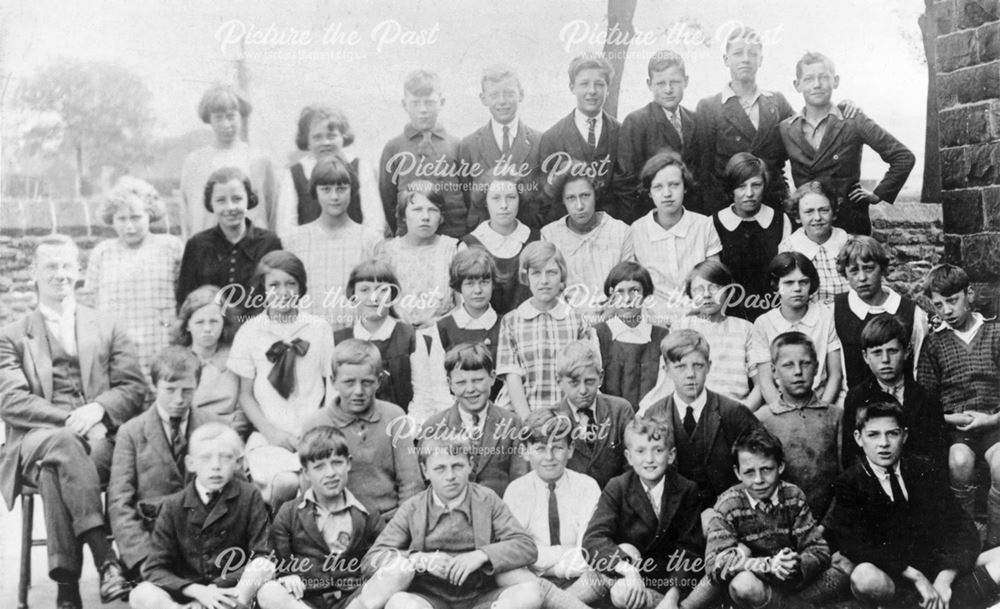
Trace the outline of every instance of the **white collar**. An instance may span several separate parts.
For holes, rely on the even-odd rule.
[[[968,330],[961,332],[951,327],[945,320],[941,319],[939,327],[934,331],[940,332],[946,329],[950,330],[957,335],[964,336],[970,336],[974,334],[985,321],[985,317],[981,313],[973,311],[972,314],[973,324]]]
[[[707,402],[707,392],[704,388],[700,395],[690,404],[688,404],[682,400],[675,390],[673,396],[676,409],[682,420],[684,417],[688,406],[690,405],[693,410],[693,415],[696,421],[700,420],[701,414]]]
[[[818,244],[809,239],[806,235],[804,228],[799,228],[789,236],[789,242],[793,251],[798,251],[810,259],[815,258],[821,246],[826,252],[828,257],[833,260],[849,239],[848,233],[839,227],[834,227],[830,237],[824,244]]]
[[[496,231],[489,225],[489,221],[485,221],[481,223],[472,231],[471,235],[481,241],[484,247],[491,252],[501,250],[504,246],[515,247],[519,250],[529,238],[531,233],[530,228],[518,220],[517,225],[513,232],[508,235],[503,235]]]
[[[451,315],[455,323],[460,329],[473,330],[491,330],[499,317],[491,305],[482,315],[477,318],[473,318],[463,306],[458,306]]]
[[[503,129],[505,126],[509,128],[508,138],[509,137],[511,147],[513,147],[516,136],[518,132],[519,124],[519,119],[516,115],[509,123],[505,125],[498,123],[492,118],[490,120],[490,125],[494,136],[497,142],[502,142],[503,136]]]
[[[893,394],[895,389],[898,388],[901,390],[905,390],[905,376],[900,379],[900,380],[896,385],[892,386],[887,385],[880,379],[876,377],[876,381],[877,383],[884,393]]]
[[[337,513],[353,507],[366,514],[370,513],[365,507],[346,487],[342,492],[343,494],[343,502],[337,507],[329,511],[329,513]],[[302,501],[297,505],[300,509],[305,507],[310,504],[317,506],[321,509],[326,509],[320,505],[316,499],[314,490],[311,487],[304,492]]]
[[[806,110],[805,106],[792,120],[796,120],[800,119],[805,121],[812,126],[817,126],[826,118],[831,115],[839,119],[843,120],[844,116],[839,107],[835,104],[831,104],[830,108],[816,123],[812,123],[806,116]]]
[[[473,427],[473,413],[468,412],[456,404],[457,410],[464,427]],[[484,428],[488,413],[489,403],[483,407],[483,409],[476,413],[479,417],[479,422],[475,427],[480,430]]]
[[[744,221],[756,220],[761,227],[767,229],[771,224],[774,217],[774,209],[766,205],[762,205],[756,214],[750,218],[744,219],[737,215],[734,211],[731,205],[719,211],[717,215],[721,224],[729,231],[733,231]]]
[[[731,83],[727,83],[723,88],[721,93],[722,97],[721,101],[724,105],[730,97],[738,97],[738,94],[731,88]],[[758,86],[756,88],[752,97],[753,101],[752,103],[756,103],[760,96],[771,96],[772,92],[762,89]]]
[[[780,481],[768,498],[764,500],[756,500],[745,488],[743,493],[745,493],[750,505],[750,509],[755,510],[760,503],[767,502],[774,506],[778,506],[779,502],[778,497],[778,491],[780,487]]]
[[[468,484],[460,496],[447,503],[438,497],[437,493],[431,489],[432,502],[437,506],[449,512],[454,510],[463,504],[469,492]]]
[[[170,426],[170,418],[158,405],[154,403],[153,407],[156,411],[162,423],[168,427]],[[189,414],[190,410],[186,410],[181,418],[181,429],[184,429],[187,423],[189,418]]]
[[[827,305],[810,302],[804,316],[799,320],[794,322],[787,319],[781,314],[780,307],[773,310],[779,323],[775,324],[779,328],[783,326],[787,329],[781,330],[783,332],[798,326],[805,326],[811,328],[815,326],[819,321],[819,307]]]
[[[603,107],[597,116],[591,117],[584,114],[577,108],[574,111],[574,122],[578,130],[581,131],[585,139],[589,129],[588,119],[596,119],[595,128],[595,138],[599,141],[603,125]]]
[[[518,306],[517,310],[522,318],[528,320],[533,319],[545,313],[557,320],[562,320],[568,317],[570,312],[570,308],[568,304],[560,298],[557,302],[554,308],[546,312],[538,309],[532,304],[532,300],[530,298]]]
[[[353,329],[354,338],[371,341],[382,340],[388,340],[390,337],[397,323],[396,319],[392,317],[387,317],[381,326],[373,333],[369,332],[362,324],[360,319],[355,321]]]
[[[612,334],[612,339],[619,342],[624,342],[632,344],[644,344],[650,342],[652,325],[644,318],[641,318],[636,327],[630,327],[618,317],[611,317],[606,323]]]
[[[605,211],[596,211],[595,216],[598,220],[594,227],[589,232],[581,234],[575,231],[569,226],[569,215],[553,222],[549,226],[557,227],[564,230],[566,234],[570,235],[582,241],[593,237],[599,234],[601,228],[608,224],[612,219]]]
[[[41,303],[37,304],[37,308],[45,320],[54,323],[61,323],[65,320],[75,321],[76,303],[75,299],[71,297],[66,299],[63,303],[63,310],[61,314],[53,309]]]
[[[890,471],[883,467],[875,464],[866,456],[865,458],[872,472],[880,479],[887,480],[890,475]],[[898,461],[893,468],[892,473],[899,475],[900,473],[900,465]]]
[[[848,292],[847,300],[849,308],[856,317],[863,320],[870,314],[875,314],[884,312],[895,314],[901,303],[901,296],[894,291],[883,285],[882,291],[887,294],[886,301],[880,306],[873,306],[866,303],[862,300],[855,290],[851,289]]]
[[[194,483],[195,489],[203,505],[207,505],[209,502],[211,492],[200,483],[196,477]],[[220,492],[223,489],[219,489]]]
[[[569,479],[571,474],[571,470],[568,467],[564,469],[563,475],[559,479],[555,481],[555,488],[558,490],[563,488],[570,483]],[[531,470],[531,475],[534,482],[537,485],[542,489],[547,490],[549,483],[542,479],[535,470]]]
[[[640,481],[644,489],[649,497],[654,508],[658,510],[662,508],[661,504],[665,485],[666,475],[662,475],[657,484],[650,488],[647,487],[645,481]],[[660,517],[658,513],[656,517]]]
[[[681,116],[680,111],[681,107],[679,104],[673,112],[662,106],[659,106],[669,121],[676,117],[677,120],[681,120]]]
[[[648,235],[650,241],[659,241],[671,238],[685,238],[694,219],[693,214],[697,213],[685,209],[679,221],[669,229],[664,229],[657,221],[657,210],[653,209],[647,216],[651,225],[652,234]]]

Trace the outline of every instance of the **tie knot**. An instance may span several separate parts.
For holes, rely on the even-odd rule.
[[[503,125],[502,130],[503,134],[505,135],[509,134],[510,130],[510,127],[507,125]]]
[[[480,421],[480,415],[477,413],[472,413],[471,415],[472,423],[474,426],[478,426]]]
[[[548,490],[552,493],[554,493],[556,489],[556,482],[552,481],[551,481],[547,483]]]
[[[594,128],[596,125],[596,118],[592,117],[587,119],[587,123],[590,128]]]

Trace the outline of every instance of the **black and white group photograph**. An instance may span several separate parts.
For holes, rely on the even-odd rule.
[[[518,0],[236,1],[34,0],[0,7],[0,609],[962,609],[1000,606],[1000,0]]]

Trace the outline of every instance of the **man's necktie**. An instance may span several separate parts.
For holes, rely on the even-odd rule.
[[[430,131],[426,131],[421,133],[421,139],[417,148],[418,154],[425,158],[433,156],[432,135]]]
[[[210,491],[208,494],[208,499],[207,506],[213,506],[218,500],[221,496],[222,492],[220,489],[215,491]]]
[[[693,407],[690,405],[688,405],[683,420],[683,425],[688,437],[692,436],[695,430],[697,424],[694,415]]]
[[[890,470],[889,475],[890,488],[893,495],[893,502],[896,504],[906,505],[907,501],[899,481],[899,473]]]
[[[510,151],[510,129],[508,125],[504,125],[502,128],[502,151],[501,151],[504,156],[508,155]]]
[[[587,142],[592,148],[596,148],[597,144],[596,137],[596,118],[587,118],[588,127],[588,131]]]
[[[594,415],[593,409],[588,407],[589,408],[580,408],[578,411],[579,414],[586,416],[586,427],[585,425],[586,439],[587,443],[591,443],[596,440],[597,432],[597,427]]]
[[[550,535],[550,545],[555,546],[560,544],[560,524],[557,499],[556,494],[556,482],[548,482],[549,493],[548,504],[548,519]]]
[[[679,110],[669,114],[669,120],[672,125],[677,133],[682,143],[684,138],[683,139],[682,123],[679,116]]]
[[[175,460],[180,460],[183,453],[185,439],[180,429],[182,421],[182,417],[170,417],[169,421],[170,425],[171,441],[171,451]]]

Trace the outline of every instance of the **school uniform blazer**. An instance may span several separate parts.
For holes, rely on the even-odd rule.
[[[732,156],[739,152],[749,152],[765,161],[771,178],[764,195],[765,203],[780,210],[782,201],[787,197],[788,187],[783,171],[787,156],[779,129],[779,122],[795,114],[784,96],[778,92],[761,93],[759,100],[759,124],[756,130],[737,98],[732,96],[723,105],[721,92],[701,100],[696,107],[696,127],[700,140],[700,160],[697,166],[699,184],[703,191],[702,197],[709,215],[725,207],[731,200],[731,193],[727,193],[722,183],[726,165]]]
[[[592,443],[588,443],[585,439],[568,401],[564,397],[554,408],[556,414],[567,417],[571,424],[571,437],[574,453],[567,465],[572,470],[591,476],[602,489],[613,478],[630,469],[624,456],[624,431],[628,424],[634,417],[634,411],[627,400],[614,396],[598,393],[593,409],[595,422],[598,427],[598,439]]]
[[[651,502],[640,478],[633,470],[612,479],[603,490],[584,537],[583,547],[591,565],[597,571],[618,578],[615,568],[621,560],[630,560],[619,549],[619,544],[630,543],[640,551],[643,561],[651,559],[657,564],[653,570],[641,573],[645,577],[675,577],[697,581],[701,574],[698,558],[704,556],[705,540],[701,529],[698,490],[696,484],[678,474],[673,467],[667,467],[659,518],[654,512]],[[666,569],[673,564],[675,569]]]
[[[367,504],[363,504],[368,513],[352,506],[348,509],[352,524],[351,541],[347,548],[339,555],[327,562],[330,550],[317,524],[312,505],[298,498],[285,503],[278,511],[271,529],[271,544],[281,567],[278,571],[278,576],[294,574],[302,578],[308,596],[334,590],[351,591],[361,583],[361,561],[384,527],[384,522],[378,509]]]
[[[915,164],[915,156],[907,147],[865,115],[859,111],[854,117],[842,119],[832,115],[827,118],[828,124],[818,149],[813,148],[802,132],[799,116],[784,119],[779,126],[781,138],[791,163],[792,175],[796,187],[813,180],[824,180],[841,200],[836,225],[853,234],[872,234],[867,205],[851,203],[847,196],[860,179],[863,146],[868,145],[890,166],[873,191],[881,199],[890,203],[894,202]]]
[[[542,167],[542,191],[547,200],[542,211],[544,225],[556,220],[567,214],[562,201],[554,201],[554,175],[550,175],[555,168],[565,169],[557,161],[556,153],[566,153],[572,158],[592,165],[596,169],[601,169],[601,162],[604,161],[604,172],[596,177],[597,187],[596,210],[605,211],[615,218],[622,219],[617,195],[620,181],[620,168],[618,164],[618,149],[620,137],[620,123],[606,112],[602,111],[603,123],[601,135],[595,148],[588,145],[576,126],[574,118],[575,110],[556,123],[542,135],[539,154]]]
[[[120,556],[130,570],[146,557],[151,537],[152,523],[166,498],[184,488],[187,479],[173,458],[169,442],[157,409],[153,405],[144,413],[122,425],[117,434],[107,491],[108,510],[113,534],[118,546]],[[205,420],[193,408],[188,420],[187,435]]]
[[[270,550],[268,536],[268,510],[259,492],[251,483],[233,479],[222,490],[222,494],[209,509],[200,498],[192,480],[184,489],[170,496],[163,502],[148,549],[148,555],[142,566],[142,578],[175,595],[188,585],[195,583],[232,588],[239,580],[245,567],[254,556],[265,556]],[[223,567],[230,566],[223,575]]]
[[[622,175],[623,187],[628,189],[628,199],[630,204],[625,221],[630,224],[652,210],[653,206],[648,194],[640,192],[639,175],[646,161],[659,152],[668,149],[681,155],[688,168],[697,175],[696,167],[699,161],[698,134],[695,113],[685,107],[678,107],[683,134],[679,134],[668,119],[663,108],[654,101],[645,106],[630,113],[622,122],[619,138],[618,157]],[[709,214],[701,210],[699,192],[685,193],[684,207],[693,211]]]
[[[732,468],[731,446],[743,433],[763,426],[752,412],[740,403],[706,389],[707,398],[693,435],[690,439],[683,429],[680,418],[676,411],[673,394],[654,404],[646,411],[645,416],[665,421],[673,428],[677,455],[676,465],[678,472],[698,485],[701,498],[701,509],[712,507],[720,494],[738,482]]]
[[[505,163],[501,164],[523,188],[520,194],[518,218],[531,228],[541,228],[540,213],[540,151],[541,133],[518,120],[517,132],[510,144],[510,152]],[[502,155],[495,139],[491,121],[484,126],[462,139],[459,146],[459,160],[469,167],[478,167],[477,175],[464,178],[464,192],[469,210],[468,227],[470,231],[489,218],[486,203],[486,189],[492,176],[493,171]]]
[[[492,575],[531,565],[537,560],[537,547],[532,537],[515,518],[500,497],[487,487],[470,482],[468,488],[471,498],[472,524],[476,549],[485,552],[489,560],[482,568],[485,575]],[[412,552],[435,551],[426,546],[425,538],[427,531],[428,512],[432,499],[432,489],[429,488],[405,502],[385,527],[363,560],[362,571],[366,579],[370,578],[380,566],[393,564],[392,560],[401,554],[407,556]]]
[[[499,496],[502,496],[509,483],[527,472],[529,468],[527,463],[520,453],[520,445],[519,436],[523,423],[518,415],[489,403],[487,405],[481,440],[474,442],[473,469],[469,480],[489,488]],[[462,431],[464,427],[457,404],[450,408],[434,415],[425,421],[421,432],[424,437],[431,437],[438,433],[434,430],[448,431],[448,436]]]
[[[33,429],[63,427],[70,412],[51,403],[53,392],[52,356],[49,349],[45,322],[40,312],[36,311],[0,331],[0,416],[6,424],[6,443],[0,450],[0,490],[9,510],[20,492],[20,448],[23,437]],[[76,308],[77,347],[84,397],[87,403],[96,402],[101,404],[106,412],[102,422],[107,428],[110,436],[125,422],[140,412],[147,392],[147,385],[138,361],[134,345],[122,326],[112,317],[78,304]]]
[[[960,573],[972,569],[980,551],[980,541],[976,527],[949,490],[947,476],[928,460],[914,456],[904,456],[899,467],[909,500],[904,508],[895,504],[882,487],[866,461],[860,461],[843,473],[835,483],[835,502],[825,521],[826,535],[833,551],[839,551],[855,564],[870,562],[897,580],[908,565],[912,566],[931,579],[942,569],[957,569]]]

